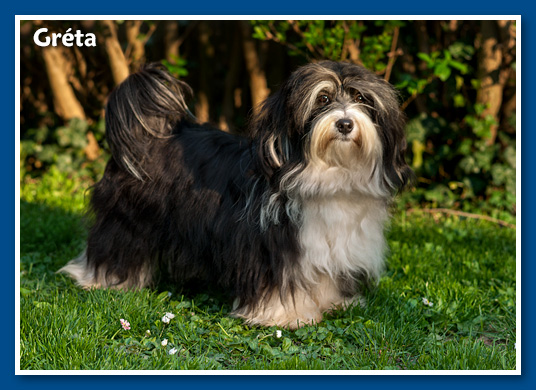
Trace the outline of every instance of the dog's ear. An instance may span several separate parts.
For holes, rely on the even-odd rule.
[[[405,135],[405,128],[406,118],[403,112],[400,110],[396,92],[393,87],[389,86],[390,92],[381,109],[376,112],[376,123],[378,124],[380,136],[383,147],[383,154],[382,161],[384,176],[384,181],[386,185],[396,191],[410,184],[413,177],[413,172],[406,162],[405,156],[407,145]]]
[[[273,176],[275,172],[281,169],[291,159],[293,148],[289,133],[292,120],[288,115],[285,102],[286,95],[281,90],[266,99],[259,108],[252,121],[252,135],[255,140],[255,144],[259,165],[264,174],[269,178]]]

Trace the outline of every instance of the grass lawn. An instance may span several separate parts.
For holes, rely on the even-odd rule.
[[[20,369],[25,370],[177,369],[288,370],[300,369],[333,370],[422,370],[512,370],[516,368],[516,279],[516,253],[515,230],[478,220],[400,213],[395,216],[388,237],[391,249],[387,270],[376,289],[366,292],[367,306],[327,314],[321,324],[293,330],[244,326],[240,320],[227,317],[231,306],[226,298],[217,294],[196,294],[171,286],[162,286],[157,290],[130,292],[103,290],[84,291],[76,287],[70,279],[55,272],[83,249],[86,229],[82,220],[85,202],[83,185],[53,171],[37,182],[26,181],[21,187],[20,219]],[[167,312],[176,315],[167,324],[161,320]],[[120,318],[130,322],[130,331],[121,327]]]

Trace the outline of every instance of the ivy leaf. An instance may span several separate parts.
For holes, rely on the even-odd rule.
[[[435,67],[434,72],[434,74],[439,77],[441,81],[445,81],[449,78],[451,74],[451,70],[447,62],[441,62]]]
[[[451,60],[450,62],[449,60],[449,65],[454,68],[459,70],[462,74],[466,74],[468,70],[468,66],[467,65],[457,61]]]
[[[417,53],[417,57],[422,60],[426,62],[427,66],[430,67],[432,63],[432,60],[428,54],[424,53]]]

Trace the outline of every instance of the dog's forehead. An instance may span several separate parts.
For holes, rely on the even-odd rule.
[[[374,77],[365,69],[357,65],[342,63],[325,62],[312,65],[307,69],[309,74],[305,78],[309,79],[309,81],[316,85],[322,85],[326,91],[334,92],[339,91],[346,91],[349,89],[357,89],[361,86],[369,84],[374,81],[370,79]]]

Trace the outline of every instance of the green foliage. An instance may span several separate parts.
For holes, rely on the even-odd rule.
[[[418,79],[406,79],[397,85],[413,96],[420,95],[435,98],[438,102],[427,102],[433,114],[423,113],[410,119],[407,125],[408,141],[410,145],[412,165],[419,177],[424,178],[423,183],[405,199],[409,202],[417,202],[428,206],[460,208],[467,211],[484,212],[515,223],[516,181],[516,152],[515,135],[499,131],[498,142],[489,143],[493,129],[499,125],[491,115],[484,115],[486,106],[476,103],[470,104],[471,96],[476,96],[479,86],[478,80],[474,78],[472,67],[475,52],[473,47],[458,41],[442,52],[436,51],[430,54],[418,53],[417,56],[425,62],[428,72]],[[458,119],[440,116],[445,98],[452,107],[461,108]],[[446,91],[442,104],[435,96],[440,81]]]
[[[162,60],[162,63],[173,76],[177,78],[181,78],[188,75],[188,71],[186,68],[187,61],[185,59],[172,55],[172,61]]]
[[[405,201],[418,203],[433,207],[439,206],[457,208],[467,211],[479,210],[508,221],[515,222],[516,183],[516,147],[515,138],[505,133],[499,133],[498,142],[489,145],[492,126],[498,125],[490,115],[482,116],[483,108],[476,103],[472,108],[468,106],[466,115],[460,123],[448,122],[441,117],[434,117],[424,113],[410,120],[407,125],[408,144],[410,145],[410,159],[413,168],[420,177],[428,178],[428,182],[424,182],[412,192],[403,196]]]
[[[20,157],[21,179],[39,176],[53,167],[61,172],[86,178],[93,181],[102,174],[107,157],[106,153],[100,153],[99,157],[94,160],[88,159],[85,150],[88,145],[88,132],[92,133],[99,144],[104,144],[104,119],[91,126],[87,122],[79,119],[72,119],[67,125],[54,128],[43,127],[36,129],[30,129],[25,132],[20,143]]]
[[[387,53],[391,47],[394,28],[402,26],[406,23],[399,21],[376,21],[372,27],[357,21],[329,21],[317,20],[315,21],[252,21],[254,33],[253,37],[262,40],[273,40],[287,46],[291,55],[317,59],[327,59],[338,61],[346,59],[349,55],[348,50],[350,45],[354,45],[362,40],[363,44],[359,59],[365,67],[382,73],[387,65]]]
[[[326,314],[322,323],[292,331],[275,327],[265,328],[245,326],[241,320],[229,317],[230,303],[218,294],[193,294],[169,285],[158,291],[146,289],[140,291],[80,290],[70,279],[55,272],[83,249],[85,232],[80,216],[85,204],[83,183],[53,169],[44,175],[42,180],[25,183],[21,191],[20,360],[22,370],[49,369],[65,370],[76,369],[204,369],[377,370],[434,369],[511,370],[516,368],[516,331],[515,231],[482,221],[447,218],[437,221],[415,214],[397,214],[388,237],[391,248],[387,271],[376,289],[363,292],[367,305]],[[129,331],[121,327],[120,318],[130,322]],[[176,315],[167,323],[162,320],[166,312]],[[424,304],[423,297],[433,304]]]
[[[360,54],[360,60],[365,67],[374,71],[379,74],[383,74],[386,70],[387,64],[389,58],[388,53],[390,52],[393,41],[393,34],[395,28],[403,27],[406,23],[401,21],[376,21],[373,28],[364,31],[362,39],[363,43]],[[359,35],[354,40],[360,40]]]
[[[418,78],[414,75],[402,74],[400,78],[401,80],[395,84],[397,88],[406,91],[408,95],[415,96],[423,94],[427,88],[437,79],[447,83],[455,71],[456,90],[459,91],[464,82],[464,78],[458,75],[466,75],[470,68],[468,64],[462,61],[467,61],[471,60],[474,53],[474,48],[459,42],[450,46],[449,48],[442,51],[435,51],[430,54],[419,52],[415,55],[425,63],[428,72]],[[457,92],[454,97],[456,107],[462,107],[465,103],[463,95]]]
[[[472,78],[470,62],[473,58],[474,48],[461,42],[457,42],[441,53],[437,51],[428,55],[420,52],[417,56],[425,62],[429,73],[424,84],[422,79],[412,81],[419,87],[412,89],[409,83],[398,84],[413,94],[422,94],[428,89],[437,88],[437,78],[453,91],[447,95],[454,107],[464,108],[465,114],[460,122],[447,122],[445,118],[425,114],[412,118],[407,125],[408,141],[411,146],[413,167],[420,176],[431,179],[432,183],[425,189],[417,189],[414,193],[416,201],[427,203],[432,206],[458,207],[468,211],[475,208],[511,221],[515,210],[516,178],[515,163],[515,138],[505,133],[499,133],[499,142],[489,144],[492,127],[499,125],[491,115],[484,115],[486,106],[476,103],[471,105],[466,96],[475,96],[479,87],[478,80]]]

